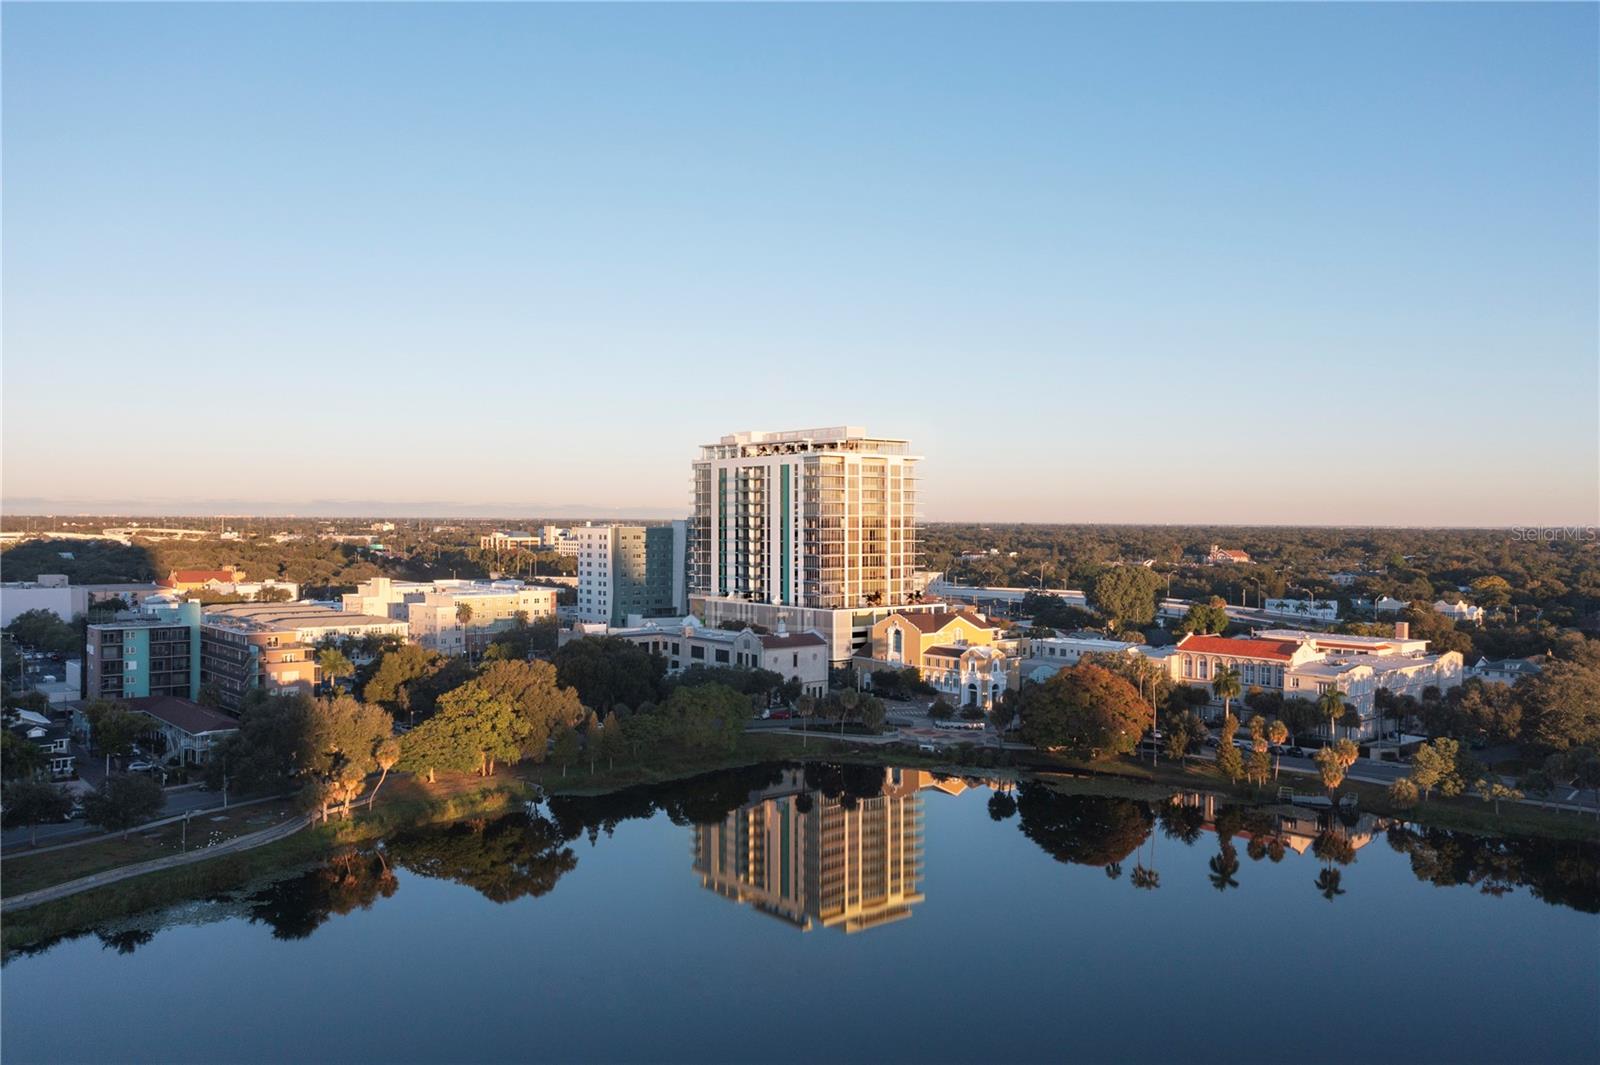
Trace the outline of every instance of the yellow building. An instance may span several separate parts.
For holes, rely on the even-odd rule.
[[[871,656],[855,660],[857,670],[869,674],[874,670],[915,668],[921,678],[958,707],[976,706],[987,712],[1006,689],[1016,687],[1019,657],[1008,641],[1002,640],[1003,627],[975,612],[962,611],[939,613],[895,613],[874,624],[871,636]]]

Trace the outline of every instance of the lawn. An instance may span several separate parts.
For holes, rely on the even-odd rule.
[[[125,838],[120,836],[39,854],[20,854],[6,857],[0,865],[0,896],[9,897],[124,865],[174,855],[184,850],[184,827],[180,821],[144,831],[134,829]],[[190,820],[187,831],[187,851],[204,848],[273,826],[294,813],[293,803],[287,799],[200,814]]]

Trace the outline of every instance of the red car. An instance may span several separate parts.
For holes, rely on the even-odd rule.
[[[772,720],[788,719],[792,717],[792,711],[788,709],[776,709],[768,712],[767,719]]]

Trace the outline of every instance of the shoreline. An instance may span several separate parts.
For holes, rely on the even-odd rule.
[[[1179,791],[1211,793],[1232,803],[1276,806],[1277,780],[1258,790],[1229,784],[1203,763],[1182,768],[1125,762],[1086,764],[1048,756],[999,759],[994,748],[986,748],[982,765],[960,763],[904,749],[833,741],[819,735],[802,744],[777,736],[752,736],[728,754],[619,768],[575,766],[565,772],[549,764],[522,763],[499,776],[442,778],[432,786],[413,778],[394,779],[374,809],[353,810],[350,819],[314,824],[273,842],[169,869],[148,872],[6,914],[0,929],[0,950],[5,957],[65,936],[205,896],[237,892],[256,883],[268,883],[320,861],[339,848],[373,841],[399,830],[502,812],[539,794],[590,796],[681,780],[716,771],[778,761],[818,760],[924,769],[954,775],[1018,781],[1032,779],[1059,790],[1160,801]],[[1383,787],[1351,781],[1340,792],[1358,794],[1362,812],[1483,836],[1523,836],[1600,843],[1600,822],[1582,815],[1504,808],[1499,816],[1478,798],[1436,799],[1409,811],[1393,808]]]

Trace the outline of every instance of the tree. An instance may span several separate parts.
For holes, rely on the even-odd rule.
[[[379,790],[386,779],[388,772],[398,764],[401,756],[401,747],[399,741],[391,736],[379,742],[374,751],[374,759],[381,772],[379,780],[375,786],[367,804],[370,810]]]
[[[110,763],[113,756],[121,758],[131,753],[135,741],[139,734],[149,727],[148,718],[128,712],[121,704],[106,700],[95,700],[86,705],[83,712],[89,723],[94,746],[105,756],[105,772],[110,775]]]
[[[221,709],[223,701],[223,692],[221,687],[217,682],[209,680],[201,684],[197,692],[195,701],[200,705],[213,709]]]
[[[1274,748],[1281,748],[1290,735],[1287,725],[1282,720],[1273,719],[1268,726],[1268,739]],[[1273,770],[1274,779],[1278,778],[1281,765],[1281,753],[1275,759]]]
[[[1413,757],[1410,779],[1422,792],[1424,803],[1430,798],[1432,790],[1437,787],[1446,795],[1459,794],[1461,789],[1457,768],[1459,753],[1459,741],[1446,737],[1440,737],[1419,747]]]
[[[1226,630],[1230,622],[1225,607],[1214,602],[1193,604],[1175,630],[1180,634],[1220,634]]]
[[[504,702],[522,720],[523,736],[518,756],[536,761],[543,761],[552,734],[561,727],[580,724],[588,714],[576,691],[559,683],[557,667],[544,661],[501,660],[487,663],[475,678],[451,695],[458,697],[483,697]],[[441,708],[447,699],[440,699]],[[457,696],[464,690],[467,696]]]
[[[1224,715],[1220,730],[1219,744],[1216,756],[1216,764],[1219,771],[1229,778],[1230,782],[1235,783],[1244,773],[1242,754],[1234,742],[1239,725],[1238,719],[1230,713]]]
[[[624,725],[616,710],[605,717],[601,725],[599,737],[600,744],[599,753],[606,757],[609,769],[614,769],[616,756],[625,748]]]
[[[121,831],[125,837],[129,829],[154,817],[162,809],[164,798],[161,787],[149,776],[141,774],[112,774],[105,779],[99,788],[87,794],[83,800],[86,820],[110,831]]]
[[[1231,666],[1223,666],[1218,669],[1215,675],[1211,686],[1214,694],[1223,701],[1225,718],[1231,714],[1231,700],[1238,697],[1241,693],[1240,675],[1237,669]]]
[[[750,703],[744,695],[719,683],[697,687],[676,689],[659,711],[674,738],[690,749],[731,751],[736,749],[746,723],[751,715]]]
[[[456,604],[455,613],[457,620],[463,631],[463,647],[469,663],[471,662],[471,624],[474,613],[471,603],[461,602]]]
[[[1169,759],[1187,761],[1188,755],[1200,745],[1210,733],[1202,718],[1192,710],[1170,711],[1164,722],[1165,738],[1165,752]]]
[[[1272,762],[1267,739],[1267,721],[1259,714],[1254,714],[1250,720],[1249,725],[1252,742],[1252,753],[1249,763],[1249,776],[1258,787],[1264,784],[1268,775],[1272,770]]]
[[[1401,809],[1409,809],[1417,804],[1419,797],[1418,787],[1410,777],[1401,777],[1392,782],[1388,790],[1389,799],[1392,804]]]
[[[999,822],[1007,819],[1015,815],[1017,808],[1016,800],[1008,791],[996,791],[992,793],[987,804],[988,811],[992,820]]]
[[[1317,752],[1315,758],[1323,784],[1328,793],[1330,801],[1335,800],[1338,789],[1342,784],[1348,771],[1355,763],[1359,757],[1359,751],[1355,744],[1348,739],[1341,739],[1335,744],[1325,746]]]
[[[1117,566],[1105,570],[1091,582],[1090,595],[1094,606],[1118,627],[1142,627],[1154,621],[1156,610],[1156,595],[1163,579],[1150,569],[1140,566]]]
[[[587,637],[572,640],[557,650],[552,657],[559,684],[575,690],[582,704],[602,713],[608,712],[618,703],[637,707],[644,703],[656,701],[661,693],[665,661],[636,645],[618,637]]]
[[[382,708],[362,702],[347,694],[313,702],[307,717],[302,747],[296,761],[304,779],[313,779],[332,785],[336,798],[344,800],[345,785],[353,775],[359,785],[377,765],[375,755],[377,746],[392,736],[393,721]]]
[[[435,653],[416,644],[405,644],[398,648],[385,652],[379,660],[376,668],[362,690],[362,696],[367,702],[380,704],[394,712],[400,709],[399,703],[403,686],[428,674],[441,657]]]
[[[336,687],[338,680],[351,676],[355,673],[355,667],[342,651],[334,647],[327,647],[318,652],[318,665],[325,684],[330,691]]]
[[[1280,716],[1290,732],[1290,742],[1294,743],[1299,733],[1312,731],[1322,719],[1316,705],[1309,700],[1299,697],[1292,697],[1283,700],[1280,710]]]
[[[1062,750],[1076,757],[1108,758],[1133,751],[1144,731],[1146,719],[1145,708],[1135,688],[1124,679],[1096,665],[1081,662],[1070,668],[1061,670],[1042,683],[1027,685],[1019,700],[1022,736],[1027,742],[1046,750]]]
[[[46,768],[47,760],[43,751],[33,742],[8,730],[0,730],[0,778],[7,781],[31,780]]]
[[[581,741],[575,728],[567,727],[558,731],[553,740],[550,752],[550,758],[561,767],[563,779],[566,777],[568,767],[577,760],[581,753]]]
[[[72,806],[72,798],[47,782],[30,779],[17,779],[6,785],[3,792],[4,821],[5,827],[26,826],[30,828],[30,844],[37,846],[37,828],[39,824],[60,822],[66,817]]]
[[[1322,719],[1327,722],[1328,738],[1330,742],[1334,739],[1336,726],[1340,723],[1345,713],[1345,705],[1343,693],[1332,685],[1319,694],[1316,707]]]
[[[1524,797],[1521,791],[1504,783],[1497,774],[1489,771],[1475,780],[1473,786],[1478,795],[1486,802],[1493,802],[1496,817],[1500,812],[1500,804],[1502,800],[1519,800]]]
[[[859,712],[862,723],[874,733],[881,732],[887,716],[886,708],[883,702],[874,696],[868,695],[863,698],[859,707]]]
[[[1600,748],[1600,667],[1577,661],[1558,660],[1547,662],[1540,674],[1523,683],[1527,689],[1523,702],[1527,719],[1522,730],[1541,750],[1564,751],[1577,747]]]

